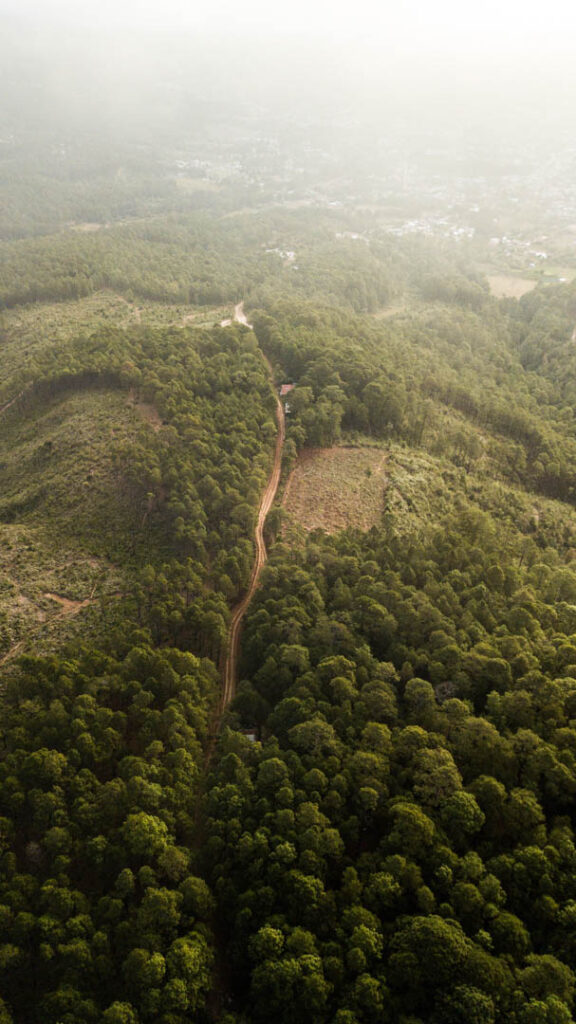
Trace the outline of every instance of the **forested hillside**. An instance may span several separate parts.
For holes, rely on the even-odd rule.
[[[182,160],[170,130],[154,152],[142,140],[65,142],[49,127],[33,141],[11,119],[0,147],[0,1020],[6,1024],[265,1024],[566,1024],[575,1019],[576,880],[576,284],[540,285],[520,300],[493,298],[485,274],[487,251],[469,235],[413,236],[389,229],[383,204],[335,200],[334,158],[306,156],[304,200],[295,196],[275,166],[257,179],[235,165],[257,166],[261,135],[218,143],[207,133],[198,165]],[[318,474],[341,445],[365,459],[348,486],[357,506],[370,501],[371,528],[308,529],[282,498],[291,473],[314,455]],[[221,689],[233,615],[250,585],[255,557],[254,530],[277,443],[275,388],[289,384],[280,492],[265,525],[269,559],[243,623],[236,697],[222,709]],[[243,302],[249,325],[234,320],[232,310]]]

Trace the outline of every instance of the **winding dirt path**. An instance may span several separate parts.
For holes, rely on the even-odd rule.
[[[253,329],[252,324],[249,323],[244,311],[244,302],[242,301],[234,306],[234,310],[233,317],[226,318],[220,322],[220,326],[224,327],[229,326],[234,322],[238,322],[252,329]]]
[[[275,498],[280,478],[282,453],[285,436],[285,415],[283,406],[278,396],[276,396],[276,417],[278,428],[272,472],[261,500],[255,532],[256,554],[249,586],[244,597],[232,613],[228,651],[223,666],[223,678],[222,711],[234,697],[237,678],[237,664],[242,623],[259,583],[261,572],[267,558],[267,553],[263,535],[264,524]],[[268,368],[272,385],[275,387],[272,367],[268,359],[263,355],[264,360]]]
[[[244,303],[243,301],[234,306],[234,320],[252,329],[252,325],[248,321],[246,316],[244,312]]]
[[[278,427],[272,471],[261,499],[255,531],[256,555],[248,589],[244,597],[234,609],[232,614],[228,647],[223,663],[222,673],[223,685],[221,704],[222,712],[235,696],[237,677],[237,665],[242,623],[259,583],[260,575],[267,558],[267,553],[263,535],[264,523],[274,501],[280,480],[282,454],[285,437],[285,418],[284,407],[277,394],[272,365],[266,356],[261,353],[268,370],[270,381],[276,395],[276,418]],[[252,329],[244,312],[244,303],[240,302],[234,308],[234,320]]]
[[[27,385],[24,389],[13,398],[0,407],[0,415],[7,411],[12,407],[31,389],[31,385]]]

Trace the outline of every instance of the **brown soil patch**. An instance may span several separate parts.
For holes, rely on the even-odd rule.
[[[89,598],[82,601],[74,601],[53,593],[44,593],[44,597],[53,601],[60,605],[62,609],[61,615],[76,615],[83,609],[91,604],[92,600]]]
[[[366,530],[379,523],[384,507],[384,494],[387,482],[385,471],[387,456],[381,449],[366,447],[350,447],[340,446],[327,449],[309,449],[302,452],[286,486],[283,503],[286,512],[307,531],[322,528],[328,533],[335,533],[348,527]]]

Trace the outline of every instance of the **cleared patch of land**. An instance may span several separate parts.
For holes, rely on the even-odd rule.
[[[163,538],[146,519],[147,503],[133,487],[130,466],[131,444],[147,446],[149,435],[161,430],[162,422],[156,407],[142,400],[138,392],[95,387],[65,392],[56,398],[21,404],[14,400],[22,390],[22,379],[34,378],[44,351],[75,336],[87,336],[102,326],[131,327],[140,324],[185,326],[184,320],[194,326],[217,322],[225,310],[128,301],[110,290],[77,301],[21,307],[0,313],[0,479],[0,665],[11,663],[20,654],[32,650],[43,654],[76,637],[98,636],[116,620],[119,597],[131,593],[134,566],[156,559]]]
[[[89,632],[101,628],[102,602],[116,598],[126,584],[126,577],[117,567],[105,559],[91,557],[75,548],[56,543],[44,528],[2,523],[0,527],[0,666],[30,648],[43,654],[76,635],[85,637]]]
[[[576,278],[576,268],[573,266],[568,266],[564,264],[549,263],[546,267],[544,274],[544,281],[548,278],[557,283],[573,282]],[[575,242],[572,238],[572,244]]]
[[[308,532],[319,527],[331,534],[350,526],[365,530],[383,519],[396,536],[408,538],[437,528],[470,513],[487,512],[505,529],[522,534],[534,542],[534,558],[539,547],[553,546],[561,550],[568,561],[576,562],[576,510],[565,504],[535,495],[497,480],[483,471],[466,473],[466,488],[462,486],[463,471],[449,459],[421,450],[411,450],[392,442],[387,444],[386,451],[367,440],[365,444],[324,449],[312,449],[302,452],[286,487],[282,504],[286,513],[285,541],[299,544],[298,529]]]
[[[156,433],[162,428],[162,420],[155,406],[151,404],[139,400],[134,389],[131,389],[128,400],[128,404],[132,406],[142,418],[146,422],[150,425]]]
[[[530,279],[501,274],[503,275],[488,275],[487,277],[492,295],[498,298],[520,298],[536,288],[538,281]]]
[[[113,615],[119,595],[130,592],[132,559],[153,557],[154,541],[142,527],[143,511],[125,482],[122,459],[117,457],[123,447],[157,426],[157,411],[144,403],[128,402],[125,393],[96,389],[72,394],[2,417],[0,436],[0,665],[29,649],[44,653],[73,637],[102,632],[104,615]]]
[[[386,470],[388,482],[385,498],[385,517],[396,536],[407,536],[440,526],[444,529],[450,518],[476,511],[487,512],[506,529],[523,534],[532,539],[535,545],[532,557],[537,557],[538,547],[553,546],[564,552],[568,561],[576,561],[576,510],[564,503],[538,496],[498,480],[484,473],[470,473],[466,475],[466,489],[462,487],[462,470],[446,459],[426,452],[407,449],[391,443]]]
[[[350,527],[366,530],[380,522],[384,506],[387,454],[380,448],[339,446],[326,449],[310,449],[301,453],[287,484],[283,500],[283,506],[290,517],[307,531],[320,528],[331,534]]]
[[[140,431],[151,429],[143,420],[142,413],[127,402],[125,393],[94,389],[70,394],[64,397],[3,418],[0,439],[0,523],[20,523],[40,526],[53,532],[58,543],[69,537],[81,541],[93,556],[110,555],[114,560],[121,559],[142,515],[142,509],[133,509],[130,494],[123,491],[121,474],[115,464],[115,455],[124,444],[136,440]]]

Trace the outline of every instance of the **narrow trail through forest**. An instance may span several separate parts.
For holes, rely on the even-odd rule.
[[[259,583],[261,572],[267,557],[267,553],[263,535],[264,524],[275,498],[280,478],[282,454],[285,437],[285,415],[283,406],[277,394],[272,366],[266,356],[262,353],[262,357],[268,369],[270,380],[276,394],[276,417],[278,428],[272,471],[261,499],[255,531],[256,554],[249,586],[245,595],[232,614],[229,642],[222,673],[223,685],[221,708],[221,713],[234,697],[237,678],[237,664],[242,623]],[[239,303],[234,310],[234,320],[250,327],[244,312],[243,303]]]
[[[205,834],[205,823],[203,810],[207,772],[215,747],[223,712],[234,696],[237,682],[237,666],[242,624],[259,583],[261,572],[268,556],[263,535],[264,522],[276,496],[280,478],[282,454],[285,437],[285,411],[278,394],[272,366],[267,357],[261,352],[262,357],[268,369],[270,382],[276,396],[276,418],[278,426],[272,470],[260,503],[255,531],[256,553],[249,586],[244,597],[233,610],[227,651],[223,660],[221,700],[213,722],[206,749],[204,771],[197,798],[194,834],[196,851],[202,850]],[[230,993],[229,967],[228,958],[225,954],[223,940],[221,936],[216,943],[216,958],[213,970],[214,983],[207,1005],[210,1018],[215,1021],[220,1020],[225,1002],[225,993]],[[251,328],[244,313],[243,303],[239,303],[234,310],[234,320]],[[215,927],[217,938],[220,932]]]
[[[272,472],[261,500],[255,532],[256,554],[249,587],[242,601],[237,605],[232,614],[228,652],[224,663],[223,676],[222,710],[230,703],[235,693],[240,635],[243,620],[257,588],[262,569],[266,561],[267,553],[263,535],[264,523],[276,495],[280,478],[282,453],[285,436],[285,416],[283,406],[278,396],[277,399],[276,416],[278,428]],[[273,371],[268,359],[263,356],[269,370],[272,383],[274,384]]]

